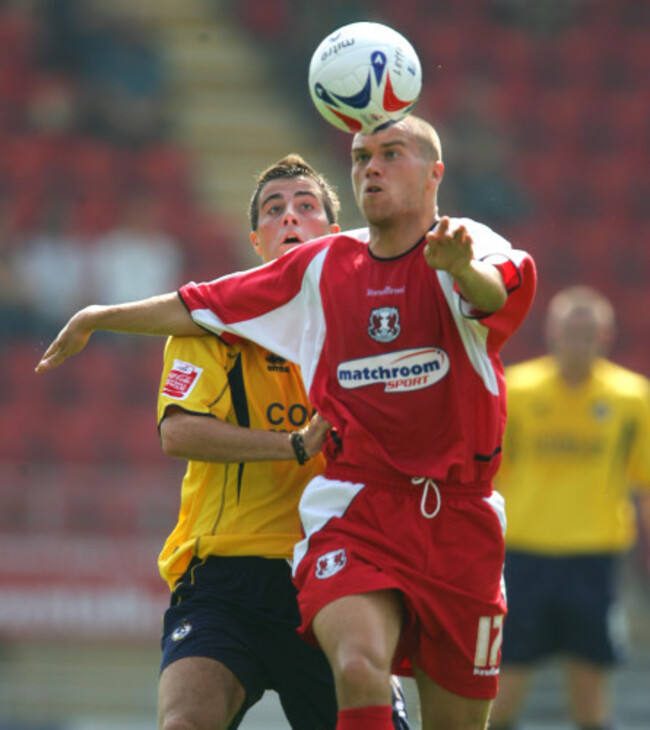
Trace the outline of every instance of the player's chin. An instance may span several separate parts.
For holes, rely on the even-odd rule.
[[[364,217],[368,224],[373,225],[381,225],[390,220],[390,216],[388,214],[385,206],[378,204],[373,200],[371,201],[365,201],[365,204],[362,204],[361,209]]]

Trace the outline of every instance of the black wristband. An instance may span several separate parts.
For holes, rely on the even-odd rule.
[[[303,435],[300,432],[296,431],[290,434],[290,440],[297,460],[299,465],[303,465],[309,458],[305,446]]]

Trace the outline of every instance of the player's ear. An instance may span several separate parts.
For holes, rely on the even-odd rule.
[[[253,247],[256,253],[261,256],[261,252],[260,245],[256,231],[251,231],[249,235],[250,235],[250,239]]]
[[[434,181],[436,185],[440,184],[443,178],[444,174],[444,163],[441,161],[436,161],[432,167],[432,176]]]

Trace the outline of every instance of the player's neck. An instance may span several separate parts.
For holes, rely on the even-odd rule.
[[[376,258],[394,258],[409,251],[427,232],[431,224],[431,219],[423,223],[419,221],[405,223],[401,222],[392,224],[369,224],[369,249]]]
[[[591,364],[586,364],[583,366],[574,365],[569,366],[565,364],[559,363],[559,372],[565,384],[571,388],[577,388],[587,383],[591,377],[592,373],[592,368]]]

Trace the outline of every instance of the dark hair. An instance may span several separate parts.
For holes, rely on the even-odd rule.
[[[290,179],[298,177],[305,177],[314,181],[321,191],[322,201],[327,218],[330,224],[336,223],[340,207],[340,203],[337,193],[327,180],[297,154],[290,154],[280,160],[270,167],[260,173],[257,178],[256,186],[249,205],[249,218],[252,231],[256,231],[259,223],[259,202],[262,190],[266,184],[274,180],[283,179]]]

